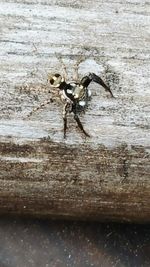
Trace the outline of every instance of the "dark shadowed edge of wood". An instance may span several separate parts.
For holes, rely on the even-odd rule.
[[[41,139],[37,142],[31,141],[24,144],[17,144],[10,142],[1,142],[0,145],[1,156],[0,161],[0,214],[11,214],[30,215],[38,217],[45,217],[84,220],[117,221],[138,222],[142,223],[150,221],[150,203],[149,192],[150,188],[149,177],[149,154],[146,148],[139,146],[128,146],[124,144],[112,149],[100,144],[97,149],[85,144],[78,146],[61,143],[57,143]]]

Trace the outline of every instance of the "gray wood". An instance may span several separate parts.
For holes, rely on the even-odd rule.
[[[149,91],[150,81],[150,60],[149,56],[150,20],[150,5],[148,1],[114,1],[59,1],[14,0],[10,1],[0,1],[0,133],[0,213],[14,213],[67,218],[99,220],[110,220],[146,222],[150,221],[150,141],[150,133],[149,129],[150,121],[150,95]],[[66,140],[63,139],[62,105],[56,101],[36,112],[29,118],[26,117],[32,110],[51,97],[46,81],[48,72],[62,72],[62,67],[57,57],[58,55],[62,56],[68,71],[68,80],[72,79],[74,71],[74,65],[82,56],[83,60],[79,66],[79,73],[81,77],[91,71],[101,76],[111,88],[116,99],[111,99],[103,89],[96,84],[91,84],[92,98],[87,112],[80,117],[86,130],[92,138],[85,138],[77,128],[70,114],[69,119],[69,126]]]

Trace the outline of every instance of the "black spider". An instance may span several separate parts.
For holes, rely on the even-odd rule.
[[[48,77],[48,83],[49,81],[51,87],[55,88],[58,93],[61,99],[64,104],[63,111],[64,131],[64,138],[66,138],[67,120],[67,113],[69,112],[73,112],[74,116],[74,118],[82,132],[88,137],[90,137],[90,135],[85,131],[81,122],[78,116],[78,115],[81,111],[85,111],[86,108],[90,99],[91,93],[89,89],[88,88],[89,85],[92,81],[97,83],[105,88],[105,90],[109,92],[112,98],[113,97],[114,97],[110,89],[104,82],[100,77],[93,73],[88,73],[90,74],[82,78],[80,82],[71,83],[67,83],[64,77],[59,74],[55,73],[57,74],[49,74]]]

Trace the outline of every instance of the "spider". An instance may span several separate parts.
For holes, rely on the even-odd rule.
[[[81,61],[77,62],[78,63],[74,66],[76,75],[74,78],[75,82],[67,82],[67,74],[65,65],[61,60],[62,66],[63,64],[64,75],[57,73],[52,74],[52,73],[48,74],[47,82],[48,82],[51,88],[51,92],[59,96],[63,105],[63,128],[64,138],[66,138],[67,124],[67,115],[68,113],[72,113],[74,114],[74,118],[77,123],[78,126],[82,132],[86,137],[90,137],[90,136],[85,130],[80,120],[78,115],[86,110],[88,103],[91,98],[91,92],[88,87],[92,81],[95,82],[104,87],[104,89],[110,93],[111,97],[114,97],[110,89],[104,82],[101,78],[94,73],[89,73],[89,74],[85,76],[79,81],[78,76],[78,65],[79,65]],[[28,116],[29,117],[33,112],[34,111],[39,109],[54,100],[50,99],[44,103],[41,104],[40,107],[34,109]]]
[[[88,88],[88,87],[92,81],[97,83],[105,88],[105,90],[109,92],[112,98],[113,97],[114,97],[110,89],[104,82],[100,77],[93,73],[90,73],[82,78],[79,82],[68,83],[65,78],[65,77],[59,74],[60,73],[57,73],[53,74],[48,74],[48,81],[51,87],[56,89],[64,106],[63,107],[63,113],[64,133],[64,138],[66,138],[67,122],[67,114],[72,112],[74,114],[74,118],[77,123],[78,126],[85,136],[90,137],[90,136],[85,130],[79,118],[78,114],[86,110],[89,101],[91,97],[91,92]]]

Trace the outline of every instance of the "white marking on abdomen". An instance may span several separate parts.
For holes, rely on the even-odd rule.
[[[83,107],[86,105],[86,102],[82,100],[83,101],[79,101],[79,105]]]
[[[88,97],[91,97],[91,93],[92,94],[90,89],[89,91],[88,89]]]

